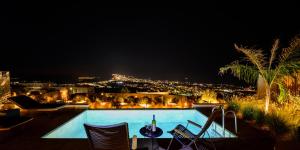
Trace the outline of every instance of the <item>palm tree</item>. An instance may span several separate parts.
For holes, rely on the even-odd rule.
[[[289,44],[289,46],[285,48],[282,48],[279,54],[275,53],[279,50],[279,41],[280,40],[276,39],[270,51],[270,56],[268,59],[261,49],[257,49],[240,46],[234,44],[235,49],[239,52],[243,53],[246,56],[240,61],[235,61],[225,66],[220,68],[219,72],[221,75],[229,71],[234,76],[249,83],[255,83],[259,79],[263,81],[265,85],[265,112],[267,115],[271,96],[271,90],[272,86],[277,85],[282,88],[283,84],[283,77],[290,75],[294,73],[297,73],[300,68],[299,49],[300,51],[300,37],[296,36]],[[245,63],[239,63],[243,61]]]

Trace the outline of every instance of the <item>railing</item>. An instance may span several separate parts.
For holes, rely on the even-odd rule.
[[[214,109],[221,108],[222,114],[222,125],[223,131],[225,131],[224,120],[225,122],[224,115],[224,107],[222,106],[216,106],[212,108],[212,112],[213,112],[216,110]]]
[[[212,108],[212,114],[215,110],[216,109],[220,108],[222,113],[222,124],[223,134],[225,137],[225,131],[224,120],[225,122],[224,115],[224,107],[222,106],[216,106]],[[215,126],[215,131],[217,131],[216,127],[216,123]]]
[[[232,113],[234,115],[234,122],[235,122],[235,133],[237,134],[237,118],[236,115],[234,111],[227,111],[227,112],[225,112],[225,117],[227,114]],[[226,123],[224,122],[224,123]],[[224,120],[225,121],[225,120]]]
[[[236,115],[234,111],[229,111],[225,112],[224,109],[225,108],[221,105],[222,106],[216,106],[212,108],[212,112],[216,111],[215,110],[215,109],[220,108],[222,113],[222,124],[223,134],[225,138],[225,116],[230,113],[232,113],[234,115],[235,127],[235,132],[237,135],[237,119]],[[216,129],[216,124],[215,126],[215,131]]]

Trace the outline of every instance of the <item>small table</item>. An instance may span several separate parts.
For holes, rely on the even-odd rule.
[[[147,129],[146,127],[142,127],[139,132],[140,132],[140,134],[146,137],[152,138],[151,139],[151,146],[152,150],[153,150],[153,139],[154,139],[162,135],[163,134],[163,130],[161,128],[157,127],[156,126],[156,130],[157,131],[153,132],[152,131]],[[156,147],[157,145],[156,149],[160,147],[158,145],[156,142]]]

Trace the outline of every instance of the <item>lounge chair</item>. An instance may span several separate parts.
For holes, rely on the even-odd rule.
[[[92,125],[84,124],[85,130],[87,134],[90,145],[91,150],[130,150],[129,139],[128,124],[124,122],[124,123],[117,124],[105,126],[94,126]]]
[[[36,101],[29,97],[24,95],[19,95],[21,96],[11,97],[7,100],[9,100],[15,104],[23,110],[34,111],[56,111],[64,107],[64,104],[42,104]]]
[[[182,145],[182,149],[193,149],[190,147],[194,144],[197,150],[199,149],[196,143],[197,141],[201,139],[203,142],[203,143],[204,144],[200,145],[200,149],[209,149],[204,147],[205,145],[206,147],[208,146],[207,142],[210,145],[211,149],[215,149],[215,146],[211,143],[209,143],[210,142],[203,139],[205,138],[202,138],[207,130],[210,126],[214,120],[218,112],[217,110],[213,112],[207,120],[204,126],[202,126],[190,120],[188,120],[186,127],[180,124],[176,126],[173,130],[167,132],[173,136],[173,137],[170,142],[168,147],[167,150],[169,150],[171,145],[173,141],[173,139],[175,139]],[[199,133],[198,134],[194,134],[189,130],[188,129],[189,124],[190,124],[201,129]]]

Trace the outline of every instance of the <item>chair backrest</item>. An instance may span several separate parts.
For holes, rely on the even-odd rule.
[[[129,143],[129,139],[128,124],[124,122],[124,123],[117,124],[105,126],[95,126],[87,124],[84,124],[85,130],[87,134],[91,149],[96,150],[129,150],[130,148]]]
[[[217,115],[220,111],[218,110],[213,111],[212,113],[208,118],[205,124],[202,128],[201,131],[195,136],[198,138],[202,136],[210,126],[215,119]]]

